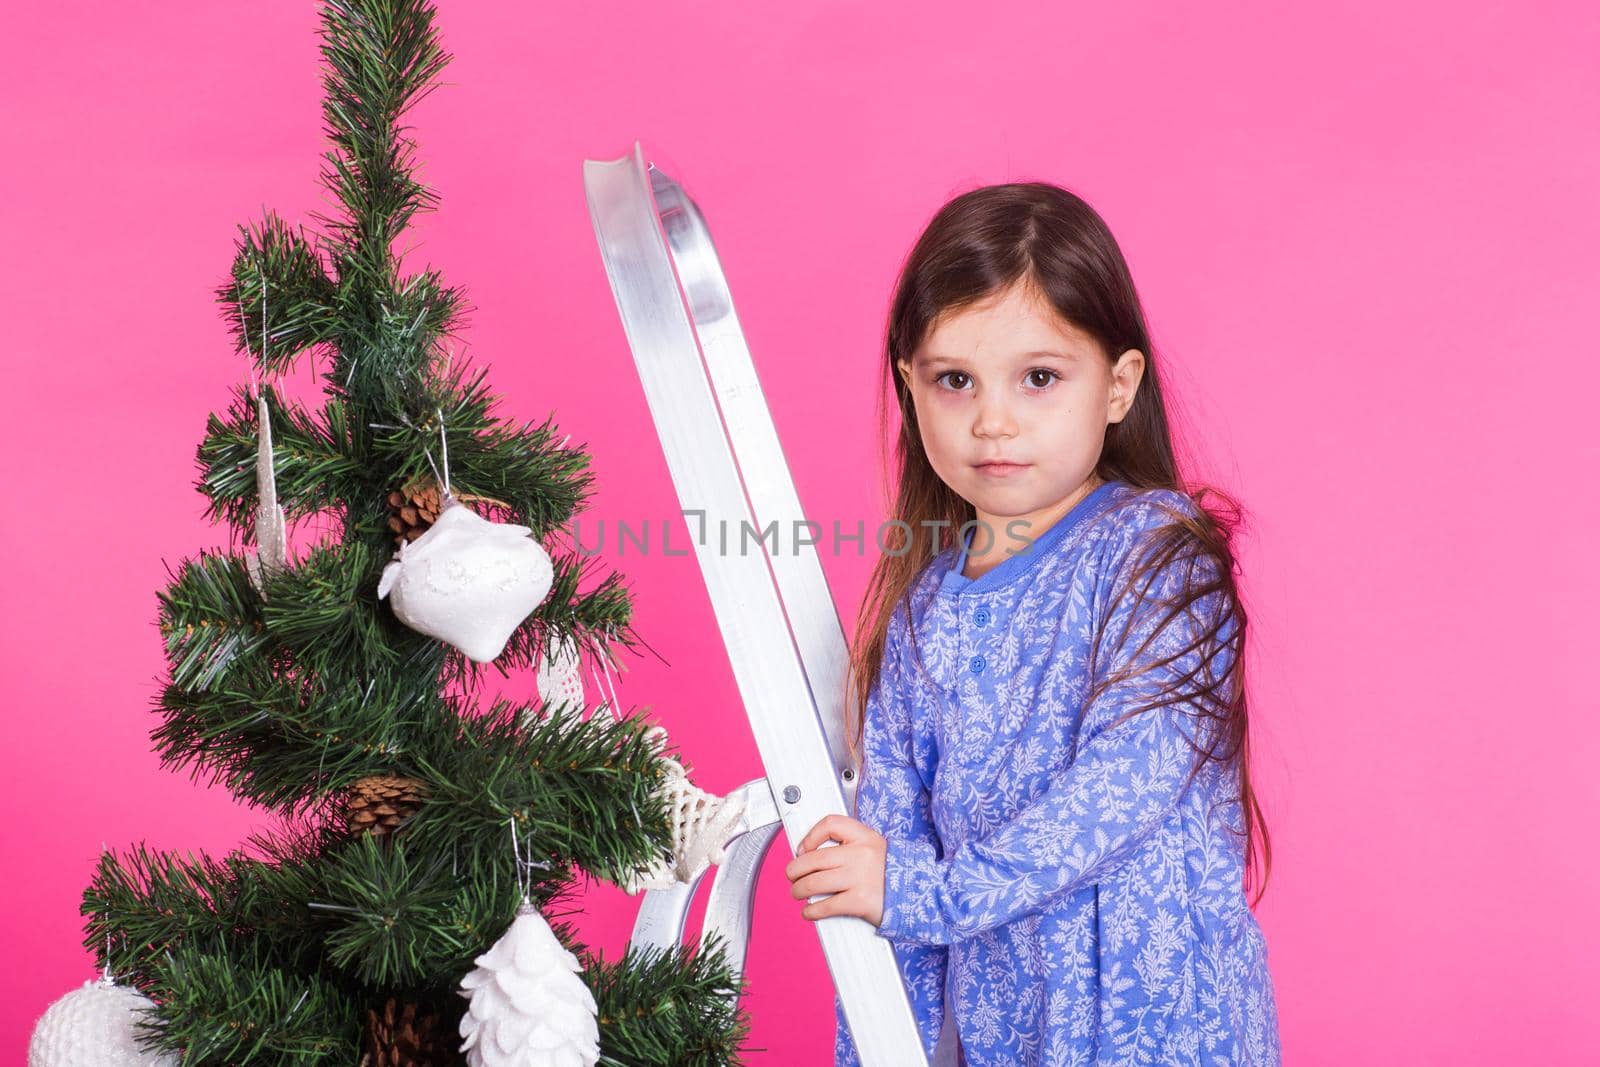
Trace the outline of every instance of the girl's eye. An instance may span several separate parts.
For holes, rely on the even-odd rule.
[[[1046,368],[1035,368],[1027,372],[1026,378],[1040,390],[1047,388],[1056,380],[1062,377],[1056,372]],[[963,383],[969,378],[964,372],[956,371],[947,371],[936,376],[933,380],[935,385],[947,378],[959,378]],[[963,385],[952,382],[951,387],[956,391],[961,391]],[[1039,375],[1047,376],[1043,382],[1036,380]]]

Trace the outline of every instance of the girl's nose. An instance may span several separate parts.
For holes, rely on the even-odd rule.
[[[1017,429],[1016,420],[1008,405],[1000,398],[989,398],[980,402],[974,426],[975,435],[981,437],[1006,437],[1015,436]]]

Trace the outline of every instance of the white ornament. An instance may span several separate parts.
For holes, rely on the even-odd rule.
[[[581,978],[582,964],[559,941],[535,906],[524,902],[506,933],[483,955],[476,958],[477,967],[462,980],[463,994],[471,1002],[459,1025],[470,1067],[592,1067],[599,1060],[597,1006],[592,993]]]
[[[527,526],[490,522],[447,494],[440,514],[426,534],[401,545],[393,561],[385,567],[378,588],[379,599],[389,596],[396,616],[413,629],[453,645],[475,662],[491,662],[502,652],[512,633],[544,599],[554,579],[550,558]]]
[[[525,711],[522,722],[525,728],[537,727],[541,717],[553,714],[557,705],[565,705],[569,711],[562,719],[563,729],[576,729],[583,721],[582,712],[589,710],[589,722],[602,715],[616,721],[614,708],[615,688],[592,709],[588,708],[588,700],[581,669],[581,656],[577,639],[572,636],[551,641],[540,657],[536,673],[536,690],[544,707],[531,707]],[[608,688],[610,671],[606,667],[607,678],[601,680],[602,693]],[[602,657],[610,645],[602,638],[600,644]]]
[[[28,1067],[176,1067],[178,1059],[172,1055],[143,1052],[138,1045],[134,1014],[137,1009],[153,1007],[153,1002],[134,989],[115,984],[108,978],[90,982],[54,1002],[37,1022],[29,1047]]]
[[[672,825],[672,861],[662,860],[652,867],[634,873],[622,888],[631,895],[643,890],[667,890],[682,882],[691,883],[712,864],[720,864],[725,858],[725,844],[737,831],[745,806],[742,800],[717,796],[699,789],[690,782],[682,765],[674,757],[665,759],[667,776],[658,792],[664,793]],[[660,752],[667,735],[661,727],[652,727],[646,734]]]
[[[563,704],[581,711],[586,707],[586,697],[580,670],[580,657],[575,639],[558,640],[556,649],[541,656],[536,675],[536,687],[542,701],[550,705]]]
[[[256,462],[258,497],[255,525],[256,551],[247,553],[246,564],[251,581],[264,597],[266,581],[287,568],[286,516],[277,500],[271,427],[267,404],[263,393],[258,393],[258,452]]]

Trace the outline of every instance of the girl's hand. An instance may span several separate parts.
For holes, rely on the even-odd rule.
[[[881,923],[887,842],[885,838],[870,827],[850,817],[834,814],[822,818],[799,843],[797,856],[786,866],[785,874],[791,881],[791,893],[798,900],[821,893],[833,895],[806,905],[801,914],[804,919],[813,920],[838,915],[858,916],[877,926]],[[837,845],[823,847],[823,842],[838,841]]]

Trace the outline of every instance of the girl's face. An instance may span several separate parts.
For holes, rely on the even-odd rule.
[[[1123,352],[1113,367],[1094,340],[1055,313],[1038,291],[1021,281],[995,297],[938,320],[909,362],[900,360],[897,367],[910,386],[925,451],[937,475],[972,506],[989,528],[973,531],[971,557],[1015,554],[1102,482],[1093,474],[1103,448],[1106,427],[1127,415],[1143,372],[1144,356],[1137,348]],[[1006,461],[1014,467],[985,467],[991,461]],[[1016,519],[1028,524],[1006,529]]]

